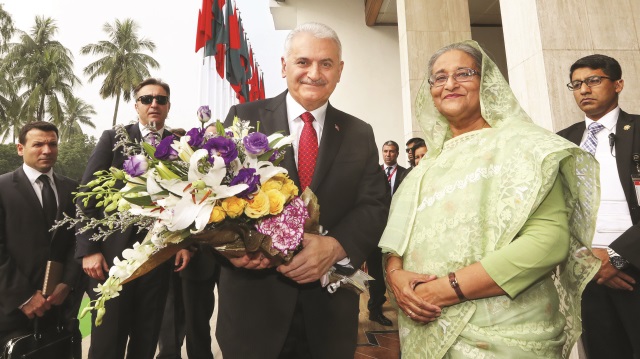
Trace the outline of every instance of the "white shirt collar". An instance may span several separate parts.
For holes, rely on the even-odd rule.
[[[293,99],[289,91],[286,96],[286,101],[287,115],[289,124],[291,124],[294,120],[299,119],[302,114],[306,112],[309,112],[313,115],[316,121],[320,126],[320,128],[323,128],[325,120],[327,107],[328,107],[328,101],[318,108],[311,111],[308,111],[301,105]]]
[[[29,166],[25,163],[23,163],[23,169],[27,177],[32,185],[36,184],[38,179],[40,175],[44,174],[48,176],[50,180],[50,183],[54,183],[53,173],[53,169],[50,169],[47,173],[43,173]]]
[[[141,134],[141,138],[144,138],[151,132],[147,126],[142,124],[141,122],[138,122],[138,124]],[[157,134],[158,133],[161,138],[164,132],[164,127],[161,128],[156,130]]]
[[[620,111],[620,107],[618,106],[606,114],[597,121],[599,123],[605,127],[610,133],[615,133],[616,126]],[[585,121],[586,129],[588,129],[592,122],[596,122],[589,118],[585,116]]]

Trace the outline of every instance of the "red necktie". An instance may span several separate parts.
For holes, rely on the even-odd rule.
[[[313,126],[314,116],[309,112],[305,112],[300,117],[304,123],[304,125],[300,136],[298,154],[298,174],[300,179],[301,189],[303,191],[311,184],[318,154],[318,139],[316,131]]]

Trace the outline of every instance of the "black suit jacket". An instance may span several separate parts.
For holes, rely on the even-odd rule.
[[[218,318],[217,336],[225,355],[231,358],[276,358],[290,327],[296,303],[302,303],[307,327],[307,336],[321,336],[325,341],[330,332],[339,333],[343,330],[357,330],[357,318],[351,323],[352,308],[357,317],[358,296],[347,290],[340,290],[331,295],[317,282],[299,286],[272,269],[256,271],[223,267],[219,284],[220,298],[220,314]],[[328,104],[315,171],[310,187],[318,197],[320,208],[320,223],[329,235],[338,240],[348,255],[354,268],[359,268],[376,245],[386,224],[390,198],[383,172],[378,164],[378,152],[371,126],[363,121],[336,109]],[[278,131],[289,135],[285,92],[276,97],[231,107],[224,125],[229,126],[236,115],[256,128],[256,122],[260,120],[260,131],[268,135]],[[280,165],[288,170],[289,177],[300,187],[293,149],[289,147]],[[339,328],[327,327],[324,317],[343,309],[349,314]],[[341,346],[340,340],[324,343],[324,346]],[[251,346],[246,346],[246,338],[251,338]],[[327,354],[318,353],[320,358]]]
[[[633,159],[633,154],[640,154],[640,115],[631,115],[621,110],[616,126],[615,143],[615,148],[616,160],[620,182],[624,191],[630,212],[633,225],[611,244],[610,247],[628,261],[636,268],[640,268],[640,209],[636,195],[634,186],[631,179],[631,175],[637,173],[636,165]],[[559,135],[579,145],[584,133],[586,126],[584,120],[558,132]],[[601,184],[602,187],[607,184]]]
[[[407,172],[407,169],[397,164],[396,169],[395,180],[393,188],[391,193],[392,195],[396,192],[405,176]],[[386,174],[384,171],[385,165],[383,164],[382,163],[381,167],[385,176],[385,180],[386,179],[388,178]]]
[[[138,231],[133,227],[129,227],[123,232],[118,232],[112,235],[104,241],[93,241],[89,239],[97,229],[87,231],[83,233],[78,233],[75,256],[79,259],[85,256],[99,252],[102,253],[109,266],[113,266],[113,259],[121,254],[124,249],[132,247],[135,242],[143,239],[146,233],[135,233]],[[114,129],[104,131],[89,159],[81,183],[85,184],[94,179],[94,173],[101,170],[107,170],[112,167],[121,169],[124,162],[127,158],[122,152],[120,148],[114,151],[114,146],[118,140]],[[104,218],[103,208],[96,208],[91,201],[89,206],[84,207],[82,201],[78,201],[78,205],[82,208],[83,212],[92,218]],[[138,123],[125,126],[127,132],[131,141],[141,141],[142,138]],[[168,130],[163,131],[163,138],[172,135]]]
[[[66,228],[59,228],[53,232],[49,231],[42,206],[22,167],[14,171],[0,176],[0,330],[12,330],[24,325],[28,318],[17,308],[28,300],[37,290],[41,290],[45,274],[46,262],[51,259],[64,263],[62,282],[73,287],[80,272],[80,268],[73,258],[75,239],[74,231]],[[77,182],[63,176],[54,173],[54,179],[59,202],[57,218],[61,219],[64,213],[70,216],[76,215],[72,192],[76,191]]]

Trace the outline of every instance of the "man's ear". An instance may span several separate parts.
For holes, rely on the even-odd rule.
[[[24,152],[24,146],[22,144],[18,143],[16,146],[18,155],[21,156],[23,156]]]
[[[615,92],[619,94],[623,89],[624,85],[624,81],[625,80],[621,79],[615,82]]]
[[[281,72],[282,78],[286,78],[286,61],[284,57],[285,56],[281,57]]]

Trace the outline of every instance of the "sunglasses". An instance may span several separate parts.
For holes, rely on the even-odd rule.
[[[169,98],[168,96],[158,95],[155,96],[151,95],[144,95],[137,98],[137,102],[138,101],[145,105],[150,105],[153,101],[155,99],[157,104],[161,105],[165,105],[169,102]]]

